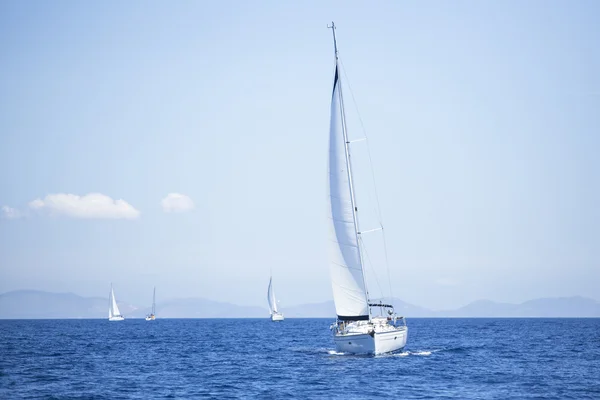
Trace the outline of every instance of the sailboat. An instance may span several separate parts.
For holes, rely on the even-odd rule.
[[[125,318],[121,314],[117,305],[115,297],[113,288],[111,282],[111,290],[109,296],[109,321],[123,321]]]
[[[271,275],[269,282],[267,296],[271,318],[272,321],[284,321],[284,316],[278,309],[277,302],[276,300],[272,282],[272,277]]]
[[[145,319],[147,321],[151,321],[155,320],[155,288],[154,286],[153,296],[152,309],[151,313],[146,316]]]
[[[369,299],[364,270],[364,246],[360,231],[352,169],[350,147],[351,142],[348,138],[339,64],[335,27],[334,23],[328,28],[332,28],[335,57],[335,69],[331,102],[330,132],[329,137],[328,178],[331,238],[330,243],[330,270],[337,321],[330,326],[337,352],[360,354],[380,354],[396,351],[405,347],[407,339],[407,328],[403,317],[396,316],[392,305],[381,302],[373,302]],[[372,315],[372,308],[380,309],[379,316]]]

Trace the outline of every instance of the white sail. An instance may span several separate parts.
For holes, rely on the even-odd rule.
[[[272,283],[272,277],[271,277],[269,282],[268,289],[267,298],[268,296],[268,301],[270,312],[271,314],[276,313],[278,313],[277,304]]]
[[[109,310],[109,317],[115,316],[119,316],[121,315],[114,295],[114,291],[111,287],[111,306]],[[112,311],[112,315],[110,315],[111,313]]]
[[[331,105],[331,113],[329,147],[329,198],[331,218],[330,269],[335,306],[338,318],[354,320],[369,318],[368,304],[359,245],[352,194],[349,156],[347,150],[347,137],[344,127],[343,104],[340,78],[338,72],[339,68],[336,59],[336,65]]]
[[[113,299],[113,290],[111,285],[111,290],[109,294],[109,305],[108,309],[109,315],[108,314],[109,319],[113,318],[114,314],[113,313],[112,303]]]

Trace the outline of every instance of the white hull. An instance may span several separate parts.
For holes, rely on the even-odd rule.
[[[275,322],[278,321],[283,321],[284,319],[284,318],[283,314],[279,313],[273,313],[271,316],[271,320]]]
[[[125,318],[121,316],[112,316],[114,317],[109,317],[109,321],[123,321]]]
[[[145,317],[145,320],[148,321],[154,321],[155,319],[155,317],[147,317],[149,316]]]
[[[400,350],[405,347],[407,340],[407,328],[400,329],[391,331],[368,334],[334,334],[334,341],[338,352],[358,354],[381,354],[388,353]]]

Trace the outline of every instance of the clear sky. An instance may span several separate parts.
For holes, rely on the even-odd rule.
[[[600,299],[600,1],[325,2],[243,1],[165,3],[156,1],[42,2],[2,1],[0,9],[0,292],[23,289],[71,292],[86,296],[107,296],[111,280],[120,301],[150,304],[154,284],[159,298],[200,297],[266,307],[266,291],[271,269],[281,306],[332,299],[328,270],[326,164],[333,59],[330,21],[336,21],[340,55],[368,135],[387,237],[393,295],[415,304],[438,309],[457,307],[478,299],[517,302],[539,297],[581,295]],[[360,126],[353,124],[350,133],[360,138]]]

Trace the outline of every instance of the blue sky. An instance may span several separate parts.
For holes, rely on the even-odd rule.
[[[331,299],[327,254],[326,160],[333,59],[330,20],[336,21],[340,55],[368,135],[386,231],[394,295],[406,301],[433,308],[457,307],[479,298],[515,302],[537,297],[580,295],[597,298],[600,275],[600,89],[599,4],[593,1],[559,2],[353,2],[181,2],[173,5],[155,2],[2,2],[0,8],[0,207],[5,206],[0,223],[0,292],[29,288],[106,297],[111,280],[121,301],[149,304],[154,284],[159,298],[198,297],[264,306],[270,269],[282,306]],[[170,193],[183,194],[194,202],[178,212],[164,212],[161,202]],[[82,219],[90,193],[102,194],[107,207]],[[362,136],[354,116],[351,135]],[[121,209],[110,206],[111,199],[127,202]],[[346,90],[349,113],[355,108]]]

